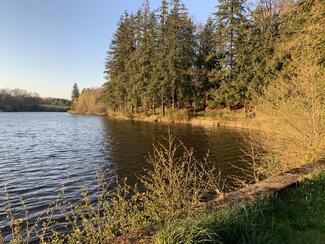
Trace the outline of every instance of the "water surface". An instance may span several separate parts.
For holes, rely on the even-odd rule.
[[[28,207],[31,220],[37,218],[43,210],[47,208],[49,203],[55,200],[63,182],[65,190],[65,199],[77,203],[80,199],[80,189],[82,185],[87,184],[91,197],[95,198],[97,190],[97,173],[104,175],[107,183],[114,183],[117,177],[122,178],[127,177],[132,184],[137,181],[136,175],[141,175],[146,164],[145,158],[152,152],[154,142],[160,141],[163,136],[167,137],[169,126],[157,123],[111,120],[101,117],[71,115],[67,113],[0,113],[0,184],[2,188],[5,181],[8,185],[8,192],[10,196],[10,205],[14,213],[19,213],[22,198]],[[189,148],[194,147],[194,155],[201,160],[209,151],[209,158],[216,166],[222,170],[224,176],[235,174],[232,164],[237,165],[242,163],[242,155],[240,148],[241,131],[226,128],[210,129],[188,125],[173,125],[169,128]],[[0,229],[6,232],[9,223],[6,219],[3,210],[8,204],[1,189],[0,194]]]

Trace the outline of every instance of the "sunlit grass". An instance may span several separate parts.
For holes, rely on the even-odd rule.
[[[42,104],[38,105],[38,106],[41,111],[58,112],[65,112],[69,110],[70,106],[60,105],[51,105],[45,104]]]
[[[155,243],[261,243],[324,243],[325,237],[325,200],[324,196],[325,186],[325,172],[323,171],[313,175],[296,188],[287,189],[279,193],[272,197],[256,201],[244,207],[235,207],[210,213],[201,214],[182,221],[178,221],[167,225],[155,235]]]

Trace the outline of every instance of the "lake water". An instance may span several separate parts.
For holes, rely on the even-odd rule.
[[[9,201],[14,213],[18,214],[21,208],[21,198],[28,207],[30,218],[35,219],[47,208],[50,202],[55,200],[63,183],[65,190],[65,200],[76,202],[80,201],[80,188],[85,184],[89,187],[90,197],[95,197],[97,190],[97,174],[104,176],[108,184],[113,184],[117,178],[128,177],[130,183],[136,182],[136,175],[141,175],[146,164],[145,158],[152,152],[154,142],[159,141],[168,134],[168,125],[146,122],[142,122],[111,120],[102,117],[90,116],[78,116],[65,113],[0,113],[0,184],[3,189],[4,181],[8,184]],[[188,125],[172,125],[169,129],[189,148],[193,147],[195,156],[201,160],[209,151],[209,158],[223,173],[223,178],[237,173],[231,165],[242,164],[243,155],[240,150],[241,131],[223,128],[211,129]],[[9,232],[9,223],[5,216],[4,209],[8,204],[2,189],[0,193],[0,231]]]

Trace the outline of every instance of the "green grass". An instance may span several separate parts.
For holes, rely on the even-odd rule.
[[[232,208],[211,213],[203,213],[197,216],[173,223],[168,224],[155,235],[155,242],[158,243],[295,243],[325,243],[325,171],[313,175],[297,187],[285,190],[270,198],[259,200],[242,208]]]
[[[58,105],[52,105],[44,104],[40,104],[38,107],[40,111],[51,112],[64,112],[69,111],[67,110],[71,107],[70,106]]]

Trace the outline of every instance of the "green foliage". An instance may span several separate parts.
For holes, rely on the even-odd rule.
[[[76,83],[74,83],[73,88],[71,95],[71,100],[73,101],[79,98],[80,94],[78,86]]]
[[[108,82],[104,86],[103,97],[103,101],[107,104],[112,108],[116,110],[121,110],[127,107],[128,94],[127,91],[130,91],[130,74],[131,56],[134,51],[136,42],[135,35],[135,16],[125,13],[120,19],[117,30],[113,38],[110,49],[107,56],[107,60],[106,64],[105,69],[106,78]]]
[[[40,104],[38,107],[38,111],[47,112],[67,112],[69,110],[70,106],[65,105],[61,105],[45,104]]]
[[[104,87],[103,100],[109,107],[116,111],[145,112],[152,110],[155,115],[157,107],[162,106],[163,116],[166,107],[176,109],[193,108],[197,110],[202,110],[209,106],[213,108],[226,108],[237,109],[245,106],[249,107],[255,104],[255,98],[262,95],[267,86],[279,77],[290,76],[290,64],[295,54],[303,56],[304,50],[313,49],[320,64],[324,64],[324,59],[322,54],[324,50],[322,25],[323,21],[320,10],[324,9],[324,4],[317,0],[310,1],[302,0],[297,3],[289,1],[272,1],[260,0],[255,9],[248,11],[245,0],[219,0],[214,20],[210,17],[204,25],[195,25],[191,19],[185,6],[178,0],[174,0],[170,2],[163,0],[158,12],[151,11],[147,0],[143,6],[135,15],[125,13],[121,18],[109,52],[105,70],[107,82]]]
[[[136,15],[131,15],[125,14],[121,19],[109,52],[106,66],[107,82],[104,87],[103,100],[113,109],[119,111],[125,111],[138,112],[140,108],[144,111],[153,110],[161,104],[176,107],[191,105],[191,99],[192,95],[191,86],[190,71],[193,65],[195,56],[194,50],[195,44],[194,26],[188,15],[187,11],[183,5],[178,1],[173,1],[170,12],[167,2],[163,0],[160,17],[150,10],[148,1],[146,1],[141,9],[137,11]]]
[[[198,30],[196,36],[197,42],[196,53],[196,57],[193,70],[191,76],[192,81],[191,82],[193,93],[193,105],[195,109],[200,109],[204,108],[207,104],[208,100],[208,95],[211,88],[213,90],[219,87],[219,82],[214,78],[215,70],[220,70],[220,65],[219,60],[217,56],[217,42],[215,36],[215,27],[212,18],[209,18],[206,24],[198,27]]]
[[[227,107],[236,109],[241,108],[243,104],[242,105],[243,100],[242,99],[245,93],[244,88],[234,84],[233,82],[229,83],[225,83],[220,86],[219,89],[210,91],[210,96],[212,99],[209,103],[210,107],[213,108],[218,108]]]
[[[242,33],[242,29],[246,21],[245,16],[244,0],[219,0],[219,3],[217,7],[217,12],[215,13],[216,19],[216,31],[218,43],[217,55],[220,57],[221,68],[221,75],[217,78],[222,82],[228,83],[233,81],[235,77],[235,69],[237,65],[237,61],[238,51],[241,45],[246,44],[240,41],[240,37]]]
[[[178,221],[168,224],[154,236],[155,243],[204,243],[322,243],[324,239],[325,227],[325,198],[322,196],[325,189],[325,173],[323,171],[314,175],[296,188],[288,189],[272,197],[256,201],[249,204],[244,207],[234,207],[210,213],[199,214],[182,221]]]

